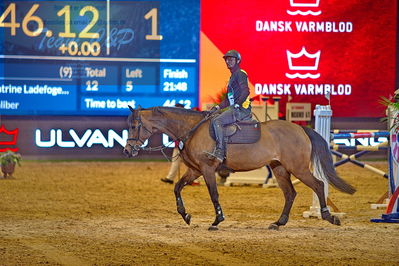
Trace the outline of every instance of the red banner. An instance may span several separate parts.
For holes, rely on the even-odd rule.
[[[202,0],[201,27],[202,33],[223,53],[231,49],[237,49],[242,55],[242,68],[247,72],[255,94],[282,96],[281,110],[285,111],[285,103],[289,100],[293,102],[311,102],[313,109],[315,104],[327,105],[330,99],[334,117],[384,117],[384,107],[378,103],[381,96],[389,97],[395,91],[395,73],[397,6],[395,0],[366,0],[362,1],[354,0],[340,1],[328,0],[279,0],[257,1],[224,1]],[[202,73],[208,70],[201,68]]]

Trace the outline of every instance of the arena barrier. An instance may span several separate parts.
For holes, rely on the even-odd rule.
[[[390,146],[388,159],[389,165],[389,176],[388,189],[389,201],[386,210],[385,214],[381,214],[381,218],[371,219],[372,222],[397,223],[399,223],[399,128],[393,126],[394,121],[398,118],[399,112],[388,109],[388,116],[390,131]]]
[[[389,153],[389,142],[385,141],[374,146],[365,146],[361,145],[351,146],[340,145],[334,144],[330,146],[331,152],[332,154],[341,159],[341,160],[334,163],[334,166],[337,167],[344,164],[348,162],[352,163],[358,166],[369,170],[388,179],[389,175],[383,171],[363,162],[355,160],[365,154],[372,152],[378,151],[385,150]],[[373,130],[359,130],[355,131],[351,130],[334,130],[330,137],[333,139],[338,139],[347,138],[352,139],[361,138],[384,137],[389,138],[389,131]],[[375,203],[371,204],[372,209],[387,208],[388,192],[387,190]],[[337,150],[348,150],[348,149],[357,151],[355,154],[349,155],[340,152]],[[391,167],[391,162],[389,159],[389,167]]]

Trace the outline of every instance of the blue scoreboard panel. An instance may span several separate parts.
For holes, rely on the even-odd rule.
[[[180,103],[189,109],[198,105],[199,40],[200,0],[136,1],[0,1],[0,114],[13,115],[127,115],[128,105],[133,107],[170,106]]]

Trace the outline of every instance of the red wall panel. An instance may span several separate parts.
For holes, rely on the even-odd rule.
[[[397,2],[393,0],[358,0],[336,1],[310,0],[228,1],[201,0],[201,31],[222,54],[230,49],[236,49],[243,55],[242,68],[246,70],[253,90],[252,94],[282,96],[282,111],[287,100],[294,102],[309,102],[314,104],[329,104],[324,95],[330,88],[332,109],[335,117],[384,117],[384,107],[378,103],[381,96],[389,97],[395,90],[395,71],[397,12]],[[291,69],[287,52],[297,54],[304,48],[311,55],[319,52],[318,60],[306,58],[306,54],[296,61],[293,57]],[[220,65],[221,59],[201,56],[201,64],[208,64],[211,60]],[[207,72],[213,69],[201,67],[201,75],[207,76]],[[273,90],[274,86],[284,88],[286,90]],[[205,102],[205,94],[200,99]],[[207,49],[208,45],[201,49]]]

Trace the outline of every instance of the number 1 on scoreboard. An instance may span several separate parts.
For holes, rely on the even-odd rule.
[[[158,12],[157,8],[153,8],[143,17],[147,20],[151,18],[151,35],[147,35],[145,36],[146,40],[162,40],[164,36],[156,34],[158,33]]]

